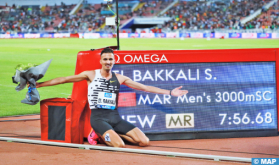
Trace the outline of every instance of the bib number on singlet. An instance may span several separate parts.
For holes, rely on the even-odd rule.
[[[114,110],[116,107],[116,94],[114,93],[99,92],[98,95],[97,107],[99,108],[108,109]]]

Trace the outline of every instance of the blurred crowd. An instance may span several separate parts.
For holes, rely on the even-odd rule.
[[[158,14],[173,2],[173,0],[162,0],[146,1],[144,2],[140,0],[136,9],[124,4],[118,9],[121,11],[129,11],[121,15],[120,14],[121,24],[133,17],[150,17],[155,16],[166,17],[170,17],[171,20],[155,28],[154,33],[158,29],[166,31],[171,31],[183,29],[197,30],[202,29],[208,29],[212,30],[217,29],[252,29],[256,28],[271,29],[279,29],[279,1],[275,3],[268,9],[263,6],[271,0],[233,0],[211,1],[181,1],[162,14]],[[70,13],[77,4],[68,5],[62,4],[51,6],[18,6],[14,5],[10,6],[0,6],[0,32],[14,31],[18,32],[59,31],[75,32],[80,31],[85,32],[100,31],[102,30],[110,32],[115,30],[115,26],[104,26],[105,18],[115,15],[113,12],[102,13],[102,11],[107,11],[108,9],[107,4],[93,4],[82,3],[74,13]],[[239,21],[257,11],[257,10],[261,10],[262,14],[254,19],[244,24]],[[110,5],[111,9],[115,12],[115,6]]]
[[[79,31],[88,32],[104,30],[109,32],[111,31],[115,31],[115,26],[104,26],[105,18],[113,15],[113,13],[107,14],[101,14],[101,11],[108,10],[107,4],[97,4],[93,5],[91,4],[83,3],[75,13],[70,14],[71,10],[76,6],[74,5],[66,5],[62,2],[60,6],[49,6],[47,5],[40,8],[39,6],[16,6],[14,5],[10,7],[8,6],[0,6],[0,32],[12,31],[19,32],[26,32],[49,31],[62,31],[75,32]],[[153,16],[160,11],[170,4],[174,0],[158,0],[154,1],[150,1],[144,2],[139,1],[140,7],[133,11],[132,10],[131,6],[127,6],[119,7],[119,10],[128,10],[131,11],[120,16],[120,20],[124,22],[133,17],[137,16],[142,17],[149,16]],[[117,10],[110,4],[110,6],[113,11]]]
[[[87,32],[98,31],[115,32],[116,27],[114,26],[104,26],[105,20],[106,17],[110,17],[114,15],[116,12],[116,7],[111,4],[110,3],[110,8],[113,12],[102,14],[102,11],[108,11],[108,5],[106,4],[100,3],[102,4],[96,5],[88,4],[84,3],[77,13],[73,15],[69,16],[69,20],[63,20],[62,24],[63,23],[68,22],[68,26],[62,27],[61,29],[61,25],[58,25],[57,29],[60,30],[67,30],[67,29],[72,32],[79,31]],[[124,22],[128,20],[133,17],[140,17],[153,16],[160,11],[169,5],[173,0],[167,0],[169,1],[162,0],[159,0],[155,1],[139,2],[139,6],[143,6],[138,8],[137,8],[133,11],[131,6],[129,6],[125,4],[121,7],[119,7],[119,11],[130,11],[126,13],[119,16],[121,21],[120,25]]]
[[[167,1],[159,0],[157,1],[152,1],[142,2],[142,8],[140,8],[137,10],[133,12],[135,16],[145,17],[152,16],[156,15],[157,14],[164,9],[172,2],[174,1],[172,0]]]
[[[244,27],[244,28],[248,29],[252,29],[256,28],[257,29],[271,29],[271,30],[275,29],[279,29],[279,0],[278,2],[273,4],[269,10],[262,8],[263,14],[255,19],[252,19],[254,20],[248,22]]]
[[[94,5],[88,4],[85,6],[80,8],[76,13],[71,15],[68,12],[67,14],[67,18],[63,19],[61,22],[55,29],[64,31],[66,30],[70,32],[85,31],[83,32],[90,31],[95,31],[100,28],[100,27],[105,21],[105,19],[106,15],[102,15],[100,14],[103,4],[102,6],[100,5],[96,6]]]
[[[268,21],[260,16],[245,24],[244,25],[240,23],[240,20],[252,14],[258,10],[262,10],[263,13],[266,13],[272,9],[265,9],[264,5],[271,1],[269,0],[227,0],[229,1],[201,2],[191,2],[181,1],[176,5],[162,15],[160,16],[167,17],[171,17],[172,19],[164,24],[162,28],[167,31],[172,31],[178,29],[188,29],[192,30],[205,29],[211,29],[209,30],[218,29],[245,29],[262,28],[263,25],[266,28],[279,28],[278,12],[273,12],[271,17],[274,17],[273,21],[272,26],[268,26]],[[279,3],[275,3],[271,8],[277,8]]]
[[[58,21],[62,20],[67,18],[67,15],[75,5],[66,5],[62,2],[60,6],[55,5],[53,6],[49,6],[47,5],[42,7],[36,6],[16,6],[14,5],[10,7],[8,6],[1,6],[0,13],[0,32],[2,31],[6,32],[7,31],[26,32],[30,32],[43,31],[47,29],[52,29]]]

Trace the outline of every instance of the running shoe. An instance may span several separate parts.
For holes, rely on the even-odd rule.
[[[97,141],[99,137],[98,136],[92,128],[91,129],[91,130],[88,136],[88,142],[92,145],[96,145],[97,143]]]

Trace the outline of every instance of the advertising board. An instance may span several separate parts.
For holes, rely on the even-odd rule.
[[[11,38],[10,34],[0,34],[0,38],[3,39],[7,39]]]
[[[54,36],[54,34],[52,33],[41,33],[40,36],[40,38],[53,38]]]
[[[272,37],[271,33],[257,33],[257,38],[271,38]]]
[[[179,33],[166,33],[166,38],[179,38]]]
[[[203,33],[203,38],[215,38],[215,33]]]
[[[191,34],[189,33],[180,33],[179,37],[182,38],[180,37],[185,38],[191,38]]]
[[[128,38],[128,33],[119,33],[119,37],[122,38]]]
[[[24,33],[24,38],[40,38],[40,34],[38,33],[33,33],[35,34],[29,33],[25,34]]]
[[[70,33],[55,33],[54,36],[54,38],[69,38],[70,37]]]
[[[122,38],[227,38],[231,39],[235,38],[240,39],[264,39],[268,38],[279,39],[279,33],[212,33],[208,32],[204,33],[195,32],[189,33],[191,32],[187,33],[119,33],[119,37]],[[76,37],[88,39],[107,38],[113,38],[115,34],[111,33],[80,33],[76,34],[64,33],[20,33],[16,34],[0,34],[0,38],[4,39],[15,38],[78,38]]]
[[[274,39],[278,39],[279,37],[279,33],[272,33],[272,38]]]
[[[242,38],[242,33],[229,33],[229,38]]]
[[[103,38],[113,38],[113,34],[111,33],[100,33],[100,37]]]
[[[128,37],[131,38],[139,38],[140,37],[140,33],[128,33]]]
[[[101,37],[100,34],[101,33],[84,33],[83,35],[84,39],[97,39]]]
[[[215,38],[223,38],[221,37],[225,38],[229,38],[229,33],[215,33]]]
[[[242,38],[246,38],[249,39],[247,38],[256,39],[257,37],[257,33],[242,33]]]
[[[18,34],[10,34],[10,38],[24,38],[24,34],[20,33],[16,33]]]
[[[140,38],[155,38],[155,33],[140,33]]]
[[[166,33],[155,33],[155,38],[166,38]]]
[[[190,33],[192,39],[193,38],[203,38],[203,33]]]

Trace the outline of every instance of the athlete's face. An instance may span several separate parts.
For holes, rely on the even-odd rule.
[[[101,63],[103,69],[107,70],[111,70],[115,62],[114,57],[115,56],[111,53],[103,53],[101,56],[100,64]]]

